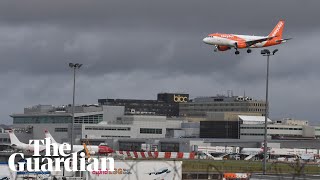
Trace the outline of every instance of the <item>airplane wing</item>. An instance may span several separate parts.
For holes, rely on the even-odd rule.
[[[247,44],[248,48],[249,47],[255,44],[263,42],[269,40],[273,39],[273,38],[277,36],[273,36],[271,37],[267,37],[253,40],[244,42]]]

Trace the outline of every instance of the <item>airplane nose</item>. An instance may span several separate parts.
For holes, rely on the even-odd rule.
[[[206,36],[203,40],[204,43],[209,44],[209,38],[207,37]]]

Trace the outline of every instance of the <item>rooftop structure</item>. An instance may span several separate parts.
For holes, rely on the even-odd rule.
[[[239,122],[240,120],[241,124],[265,124],[265,116],[251,116],[240,115],[238,116],[239,118]],[[269,118],[267,119],[268,123],[272,123],[272,119],[271,121]]]
[[[213,97],[200,97],[193,99],[193,100],[186,103],[180,104],[179,109],[180,116],[193,117],[205,117],[207,112],[227,112],[250,113],[259,113],[260,115],[264,115],[265,111],[265,102],[261,100],[254,100],[253,98],[245,96],[217,96]]]

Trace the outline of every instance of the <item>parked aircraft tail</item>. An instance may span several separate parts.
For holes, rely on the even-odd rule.
[[[14,145],[23,144],[23,143],[19,141],[19,140],[14,133],[14,130],[11,130],[8,132],[11,143],[11,145]]]
[[[46,128],[45,131],[45,136],[46,138],[50,138],[52,144],[53,143],[57,143],[50,133]]]

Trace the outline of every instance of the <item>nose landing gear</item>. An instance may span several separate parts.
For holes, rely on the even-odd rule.
[[[253,51],[251,49],[247,49],[247,53],[251,53]]]
[[[235,52],[236,56],[237,55],[240,53],[237,49]]]
[[[218,46],[216,45],[215,44],[214,52],[217,52],[218,50]]]

